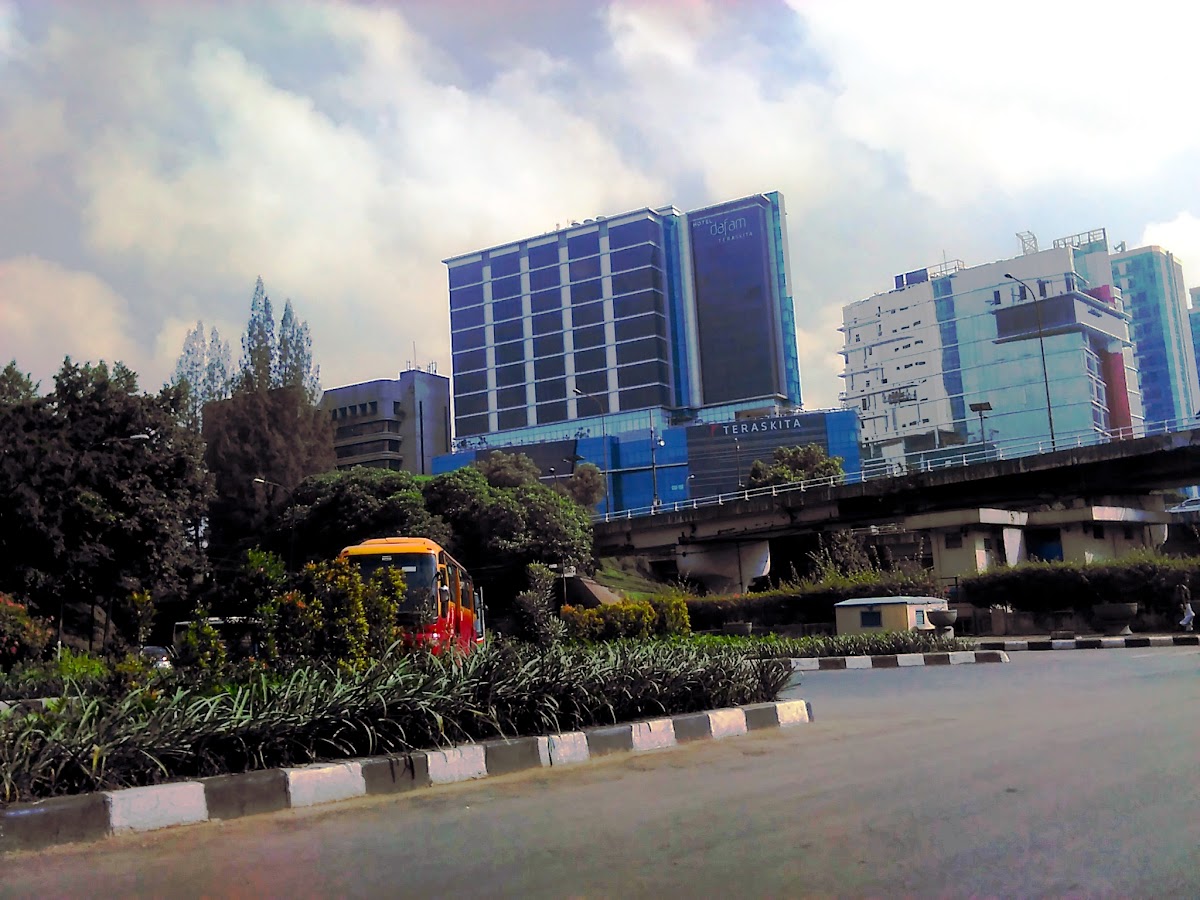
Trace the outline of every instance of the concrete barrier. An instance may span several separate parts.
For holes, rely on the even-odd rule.
[[[321,763],[303,767],[285,769],[287,780],[290,807],[305,807],[363,796],[367,793],[359,762]]]
[[[428,761],[430,779],[432,784],[446,784],[487,777],[486,756],[484,746],[479,744],[471,744],[440,751],[429,751],[425,754]]]
[[[183,782],[134,788],[103,793],[108,800],[110,826],[113,833],[150,831],[172,826],[198,823],[209,820],[204,786],[198,782]]]
[[[587,737],[584,732],[568,732],[548,736],[548,745],[550,766],[562,766],[583,763],[589,761],[590,755]]]

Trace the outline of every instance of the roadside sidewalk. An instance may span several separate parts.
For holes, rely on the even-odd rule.
[[[1092,649],[1113,649],[1186,646],[1200,646],[1200,634],[1175,633],[1171,634],[1144,634],[1112,637],[1095,635],[1070,639],[1050,639],[1044,636],[1016,636],[990,639],[979,639],[977,645],[981,650],[1024,651],[1038,651]]]

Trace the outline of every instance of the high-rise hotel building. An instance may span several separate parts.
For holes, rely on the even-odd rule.
[[[727,421],[748,408],[798,408],[801,398],[793,305],[790,291],[784,202],[780,193],[766,193],[684,213],[671,206],[570,223],[569,227],[448,259],[455,430],[459,440],[488,435],[490,444],[534,442],[578,434],[581,420],[603,420],[607,434],[694,421],[703,407],[705,422]]]

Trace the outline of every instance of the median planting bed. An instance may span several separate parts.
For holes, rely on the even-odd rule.
[[[0,801],[12,802],[338,759],[440,747],[497,737],[554,733],[651,717],[716,709],[773,700],[792,677],[788,661],[733,646],[678,640],[537,646],[499,641],[465,657],[392,653],[357,670],[309,662],[286,672],[244,669],[236,676],[198,678],[194,672],[159,674],[126,690],[97,693],[68,677],[60,698],[46,709],[19,708],[0,715]]]

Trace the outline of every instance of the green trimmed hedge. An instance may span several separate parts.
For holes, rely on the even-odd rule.
[[[700,647],[729,647],[763,658],[806,658],[884,655],[972,650],[975,645],[973,640],[954,637],[946,637],[926,631],[909,630],[876,633],[835,635],[815,635],[796,638],[789,638],[772,635],[765,637],[745,637],[722,635],[700,635],[692,640]]]
[[[1018,611],[1040,614],[1069,609],[1084,613],[1100,602],[1138,602],[1146,613],[1169,616],[1175,612],[1174,589],[1182,581],[1188,584],[1194,597],[1200,584],[1200,557],[1175,558],[1148,553],[1138,553],[1116,560],[1085,564],[1058,562],[1030,562],[965,578],[960,583],[960,599],[977,607],[1008,606]]]
[[[653,636],[667,637],[688,635],[691,631],[687,603],[682,595],[654,596],[645,600],[630,600],[584,609],[565,605],[559,613],[566,625],[567,636],[575,640],[592,641],[606,641],[626,638],[643,639]]]
[[[726,623],[745,621],[764,627],[777,627],[834,622],[834,604],[847,599],[874,596],[943,596],[936,576],[932,571],[921,570],[914,572],[885,572],[872,577],[847,578],[821,584],[801,583],[757,593],[687,598],[687,606],[692,627],[698,631],[721,629]]]

